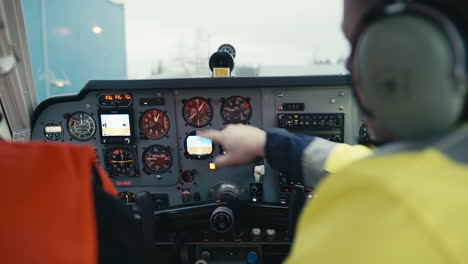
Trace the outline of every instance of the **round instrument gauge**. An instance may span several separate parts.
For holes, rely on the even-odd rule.
[[[63,137],[63,131],[62,127],[58,122],[50,121],[45,124],[43,128],[43,134],[45,138],[49,141],[58,141],[62,139]]]
[[[118,195],[120,200],[124,203],[128,205],[130,205],[134,203],[135,201],[135,194],[134,194],[130,192],[120,192]]]
[[[151,109],[143,113],[140,119],[140,128],[142,132],[146,138],[155,140],[159,139],[163,137],[168,133],[170,125],[169,119],[165,113],[159,110],[155,109]]]
[[[87,113],[83,112],[76,112],[69,117],[67,123],[67,128],[70,135],[73,138],[80,141],[86,141],[91,139],[95,135],[96,129],[96,125],[95,121],[91,115]]]
[[[172,156],[169,150],[162,146],[158,145],[154,145],[146,149],[143,155],[143,163],[145,168],[148,172],[157,174],[158,173],[162,173],[170,169],[172,162]]]
[[[136,176],[137,160],[137,156],[135,151],[132,147],[123,146],[119,147],[111,147],[106,150],[105,159],[106,157],[106,165],[108,172],[111,177],[132,177]]]
[[[245,124],[249,122],[252,115],[252,108],[249,100],[243,97],[239,96],[233,96],[228,98],[223,102],[221,110],[221,114],[223,119],[226,123],[236,124],[241,123]]]
[[[211,121],[213,117],[213,109],[211,105],[207,100],[200,97],[195,97],[190,99],[184,103],[183,112],[183,117],[187,124],[191,126],[196,128],[200,128],[208,125]]]

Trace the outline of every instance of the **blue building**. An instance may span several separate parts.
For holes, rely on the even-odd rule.
[[[87,81],[93,79],[127,79],[126,60],[124,6],[109,0],[22,0],[22,5],[28,41],[37,96],[39,102],[51,96],[78,93]]]

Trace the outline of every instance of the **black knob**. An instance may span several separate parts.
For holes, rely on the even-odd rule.
[[[210,219],[210,223],[214,231],[222,233],[224,233],[232,229],[234,221],[234,216],[232,210],[226,207],[218,207],[218,208],[214,210],[212,214]]]

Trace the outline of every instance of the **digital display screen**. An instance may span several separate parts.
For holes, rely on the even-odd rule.
[[[197,136],[188,136],[186,140],[186,149],[188,154],[190,155],[199,156],[210,155],[213,151],[213,144],[211,139],[201,137]]]
[[[48,126],[44,128],[45,132],[48,133],[61,133],[62,131],[62,127],[60,126]]]
[[[101,124],[101,132],[103,137],[126,137],[131,136],[130,118],[130,114],[100,114]]]
[[[99,96],[98,100],[98,104],[102,107],[127,107],[131,105],[132,103],[132,96],[129,94],[123,93],[125,94],[103,94]]]

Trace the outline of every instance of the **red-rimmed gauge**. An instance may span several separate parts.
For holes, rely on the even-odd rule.
[[[170,169],[172,162],[172,156],[169,150],[162,146],[158,145],[154,145],[147,148],[143,154],[143,162],[146,170],[152,173],[162,173]]]
[[[195,97],[190,99],[184,103],[183,112],[183,116],[186,123],[192,127],[199,128],[207,126],[211,121],[213,117],[213,109],[209,101],[203,98],[199,97]]]
[[[168,133],[170,125],[169,119],[165,113],[159,110],[155,109],[151,109],[143,113],[140,119],[140,128],[142,132],[146,138],[155,140],[159,139],[163,137]]]
[[[249,101],[250,100],[240,96],[232,96],[223,101],[221,110],[221,114],[223,119],[226,123],[235,124],[241,123],[245,124],[249,122],[252,115],[252,107]]]

